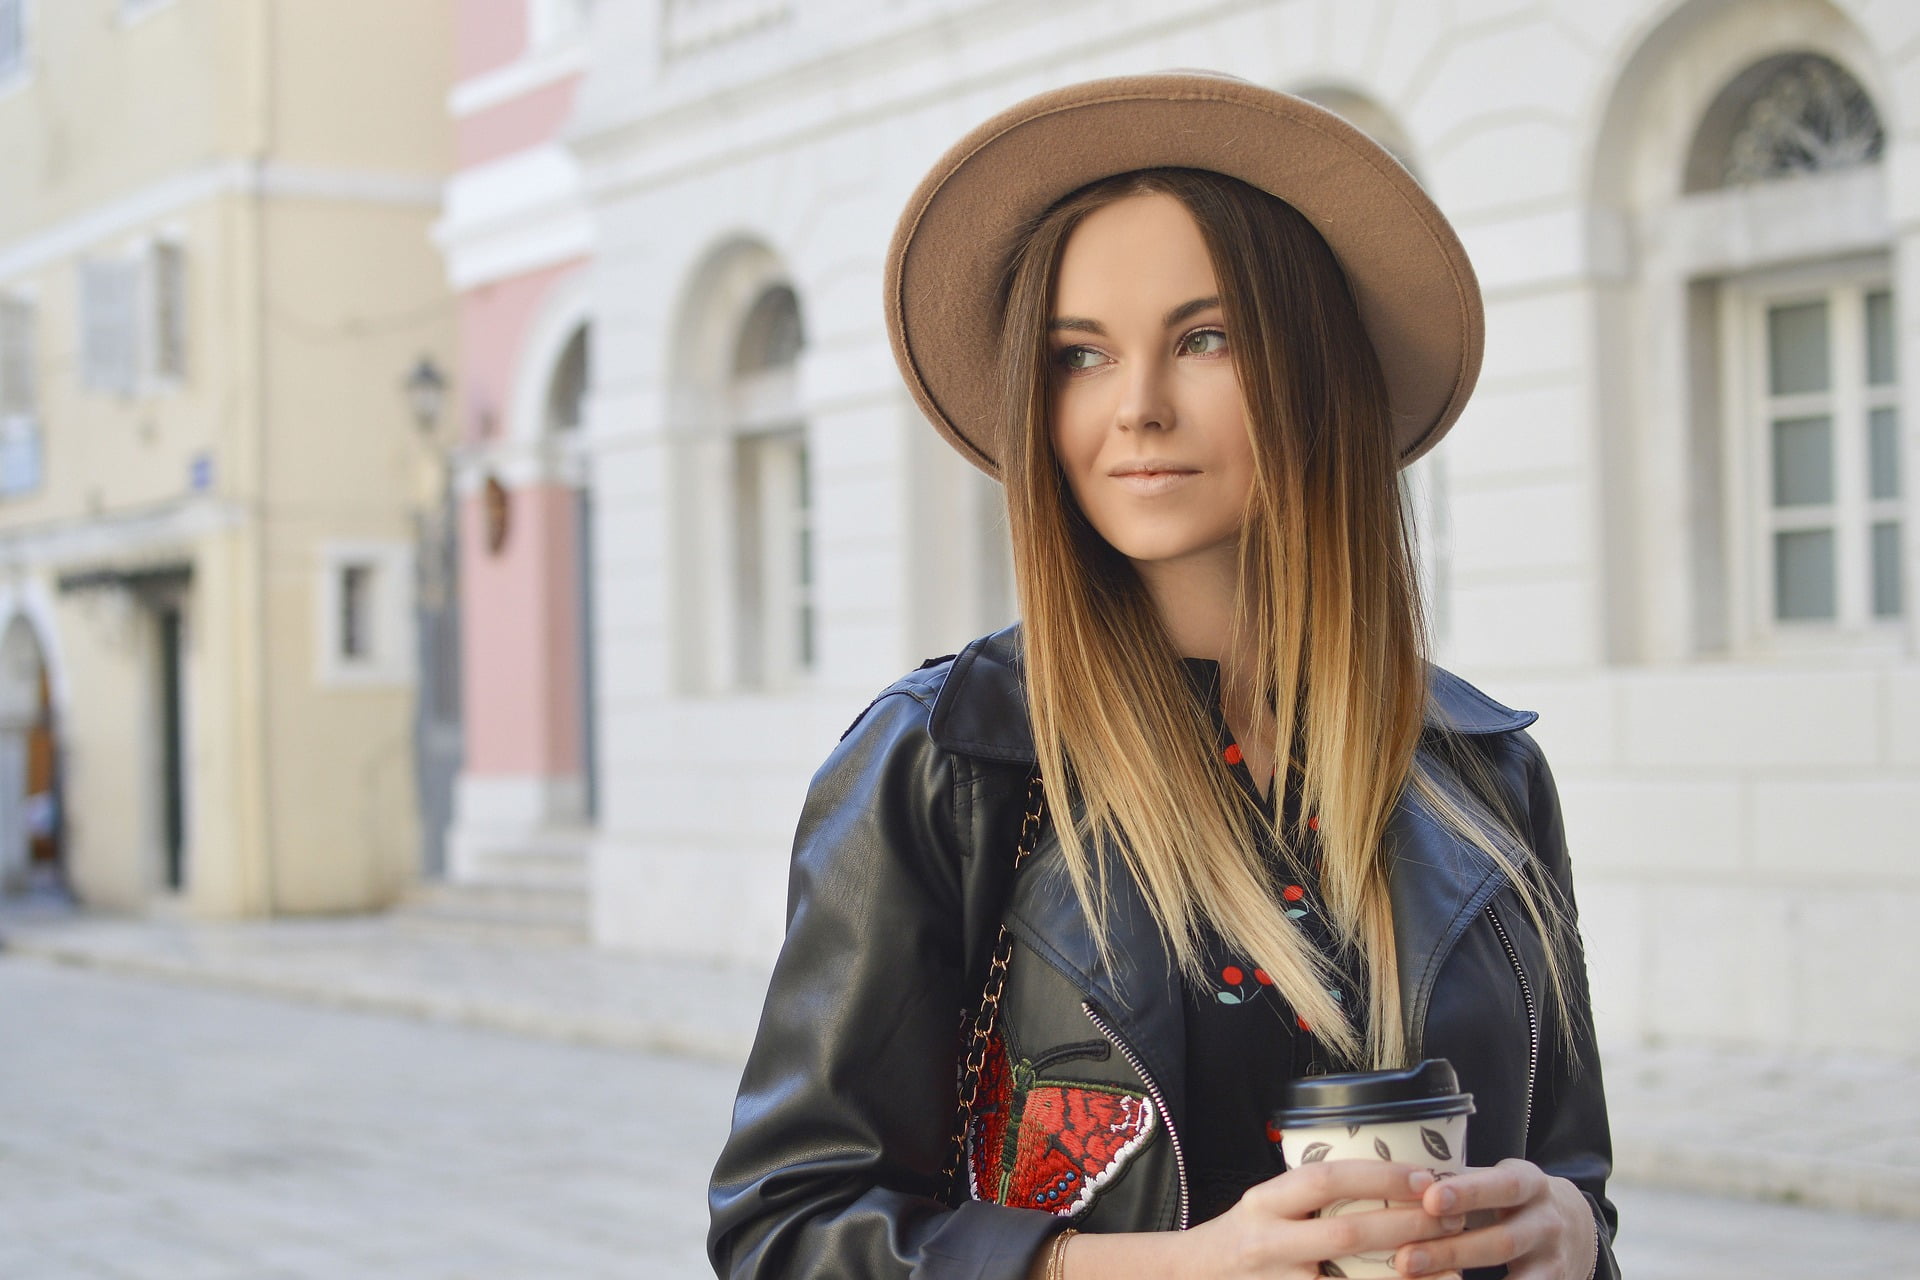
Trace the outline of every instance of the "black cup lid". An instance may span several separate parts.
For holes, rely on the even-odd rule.
[[[1274,1121],[1283,1128],[1342,1121],[1359,1122],[1404,1117],[1472,1113],[1472,1095],[1460,1092],[1457,1076],[1448,1059],[1434,1058],[1403,1070],[1335,1074],[1297,1079],[1284,1086],[1282,1106],[1274,1113]]]

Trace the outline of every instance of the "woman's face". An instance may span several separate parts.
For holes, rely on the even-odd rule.
[[[1252,449],[1212,265],[1199,230],[1184,204],[1158,193],[1129,197],[1095,210],[1068,236],[1059,265],[1051,327],[1051,444],[1079,506],[1099,535],[1144,571],[1232,559],[1253,475]]]

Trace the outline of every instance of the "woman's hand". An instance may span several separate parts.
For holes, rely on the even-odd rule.
[[[1405,1164],[1337,1160],[1301,1166],[1249,1189],[1233,1209],[1181,1236],[1192,1251],[1183,1259],[1179,1274],[1200,1277],[1258,1277],[1274,1280],[1319,1276],[1321,1262],[1360,1252],[1388,1252],[1420,1242],[1440,1242],[1464,1229],[1464,1213],[1433,1213],[1417,1199],[1433,1182],[1427,1171]],[[1388,1202],[1390,1207],[1316,1219],[1313,1214],[1337,1203],[1351,1200]]]
[[[1416,1174],[1412,1183],[1424,1211],[1431,1216],[1469,1215],[1470,1228],[1448,1239],[1412,1244],[1397,1250],[1395,1268],[1406,1277],[1426,1277],[1453,1274],[1468,1268],[1506,1264],[1510,1280],[1585,1280],[1592,1274],[1597,1248],[1597,1229],[1586,1198],[1568,1179],[1549,1176],[1529,1161],[1509,1158],[1490,1168],[1472,1169],[1449,1179],[1435,1180],[1431,1174]]]

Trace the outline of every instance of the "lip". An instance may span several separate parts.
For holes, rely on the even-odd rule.
[[[1191,469],[1169,468],[1160,469],[1140,469],[1120,470],[1110,473],[1110,478],[1138,496],[1152,496],[1170,491],[1197,477],[1201,473]]]

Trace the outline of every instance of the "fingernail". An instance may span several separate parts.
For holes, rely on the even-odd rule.
[[[1450,1232],[1457,1232],[1464,1229],[1465,1221],[1464,1216],[1447,1216],[1441,1220],[1443,1228]]]
[[[1457,1194],[1450,1188],[1442,1188],[1435,1196],[1435,1206],[1443,1213],[1452,1210],[1457,1205]]]
[[[1429,1266],[1430,1258],[1424,1251],[1415,1249],[1406,1255],[1406,1264],[1411,1271],[1416,1274],[1424,1273]]]
[[[1425,1170],[1418,1170],[1409,1175],[1409,1186],[1411,1191],[1416,1194],[1422,1193],[1426,1188],[1434,1184],[1436,1180],[1433,1174]]]

